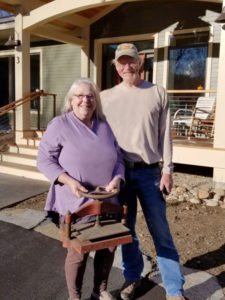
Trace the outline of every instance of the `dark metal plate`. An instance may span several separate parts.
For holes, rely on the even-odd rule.
[[[71,226],[71,239],[75,237],[83,241],[88,240],[92,241],[95,240],[99,239],[100,240],[104,240],[104,238],[108,238],[117,236],[121,236],[129,233],[130,231],[128,228],[121,223],[114,220],[109,220],[105,221],[101,221],[101,225],[99,225],[95,226],[95,222],[92,222],[84,224],[75,224]]]

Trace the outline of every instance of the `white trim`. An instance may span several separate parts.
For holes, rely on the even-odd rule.
[[[149,33],[145,34],[134,35],[120,36],[116,37],[102,38],[94,40],[102,44],[119,43],[133,41],[138,41],[150,39],[154,39],[154,37],[155,33]]]
[[[94,77],[93,75],[94,81],[101,91],[102,63],[102,45],[105,44],[120,43],[132,41],[151,40],[155,40],[156,34],[154,33],[150,33],[146,34],[134,35],[123,36],[108,38],[95,39],[94,44]],[[155,63],[153,66],[153,73],[157,73],[154,69],[155,67]],[[155,53],[154,55],[154,60],[155,58]],[[155,42],[154,45],[155,47]]]
[[[170,42],[169,44],[170,36],[172,35],[171,33],[167,31],[165,34],[164,49],[164,55],[163,72],[163,84],[162,82],[163,87],[167,90],[168,86],[168,79],[169,63],[169,57],[168,59],[169,50]]]
[[[1,17],[0,20],[0,24],[6,24],[13,23],[14,25],[15,20],[15,16],[13,15],[11,16],[5,17]]]
[[[4,57],[5,55],[5,57],[10,56],[15,56],[15,51],[10,49],[11,50],[1,50],[0,53],[0,57]]]
[[[0,23],[0,30],[14,29],[14,21],[7,23]]]
[[[212,63],[213,45],[213,37],[214,29],[212,25],[209,29],[209,35],[208,50],[208,54],[206,62],[206,70],[205,89],[208,90],[211,88],[211,81]],[[206,95],[207,96],[209,96],[208,92]]]
[[[30,54],[35,55],[39,55],[40,59],[40,90],[44,89],[43,88],[43,49],[39,48],[40,49],[35,48],[37,49],[31,49]],[[43,97],[40,97],[40,114],[44,113],[43,112]],[[38,113],[36,109],[34,109],[30,108],[30,113],[33,115],[37,115],[37,113]]]
[[[225,75],[225,50],[224,52],[225,46],[225,30],[221,29],[220,38],[220,47],[218,71],[217,93],[216,105],[215,122],[214,148],[215,147],[225,148],[225,140],[224,129],[225,121],[224,117],[225,107],[225,103],[224,99],[225,91],[224,79]],[[223,0],[223,5],[225,5],[225,0]]]
[[[224,173],[225,165],[225,152],[223,147],[212,148],[204,147],[188,146],[188,147],[184,145],[178,145],[174,144],[173,149],[173,163],[177,163],[201,166],[217,168],[222,168]],[[184,160],[185,157],[185,162]]]
[[[89,77],[90,75],[90,39],[90,26],[87,26],[82,29],[82,36],[86,39],[87,43],[88,44],[84,47],[81,47],[81,77]]]
[[[157,74],[158,58],[158,45],[159,35],[157,32],[154,36],[154,55],[153,68],[152,83],[156,84],[157,80]]]
[[[172,35],[177,35],[189,33],[196,32],[202,32],[209,31],[209,28],[211,27],[207,26],[206,27],[194,28],[184,29],[172,31],[170,31],[171,36]]]
[[[32,49],[31,47],[30,52],[30,56],[31,54],[33,55],[35,54],[40,56],[40,88],[42,91],[43,87],[43,50],[42,48],[38,48]],[[3,50],[5,51],[0,51],[0,57],[5,57],[14,56],[15,58],[15,51],[13,50]],[[40,106],[40,113],[43,113],[43,106],[42,101],[43,103],[43,97],[41,97]],[[33,109],[30,109],[31,114],[37,115],[37,111]]]
[[[94,57],[93,74],[93,80],[98,87],[100,91],[101,90],[101,86],[102,68],[102,44],[104,44],[98,41],[100,40],[95,40],[94,43]]]
[[[0,55],[1,59],[3,57],[15,57],[15,50],[13,50],[9,49],[11,50],[6,50],[0,51]],[[10,114],[8,115],[12,114],[12,111],[7,112]]]

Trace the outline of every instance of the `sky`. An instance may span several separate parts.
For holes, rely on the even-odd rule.
[[[12,15],[12,14],[2,10],[0,10],[0,18],[5,17]]]

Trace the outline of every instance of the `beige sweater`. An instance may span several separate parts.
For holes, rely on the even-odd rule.
[[[163,160],[163,173],[171,174],[173,169],[172,160],[172,143],[170,125],[170,116],[168,96],[163,88],[146,81],[141,81],[140,86],[128,87],[123,84],[120,84],[110,89],[100,92],[103,112],[112,129],[123,152],[125,160],[132,161],[143,161],[150,164]]]

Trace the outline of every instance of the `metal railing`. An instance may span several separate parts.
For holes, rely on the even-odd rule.
[[[168,90],[167,92],[169,96],[170,102],[171,118],[171,122],[172,134],[173,138],[181,138],[185,139],[190,138],[190,129],[192,125],[193,116],[198,98],[203,96],[206,97],[216,96],[216,90]],[[198,137],[203,140],[204,138],[204,134]],[[213,133],[211,136],[211,140],[213,143]]]
[[[45,93],[45,92],[41,90],[39,91],[32,92],[27,95],[27,96],[20,99],[12,102],[2,107],[0,107],[0,134],[2,135],[6,134],[13,133],[14,137],[14,142],[15,140],[16,126],[16,110],[19,106],[23,105],[28,102],[35,100],[37,101],[37,125],[35,129],[40,130],[41,128],[41,99],[40,97],[48,96],[52,96],[53,97],[53,101],[52,105],[53,107],[53,117],[57,116],[56,115],[56,94],[49,93]]]

